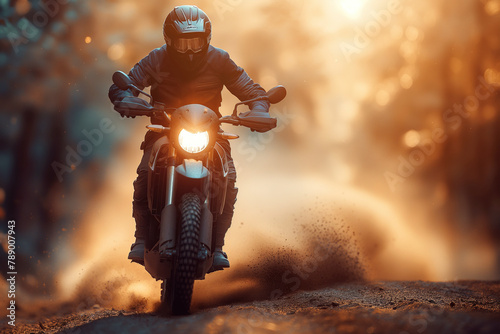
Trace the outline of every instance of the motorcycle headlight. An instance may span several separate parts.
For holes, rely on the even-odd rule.
[[[189,153],[197,153],[201,152],[208,146],[209,140],[209,135],[207,131],[202,132],[192,133],[183,129],[179,132],[178,141],[180,147]]]

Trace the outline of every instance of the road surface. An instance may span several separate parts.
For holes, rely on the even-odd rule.
[[[299,291],[282,295],[276,299],[234,303],[217,306],[197,306],[190,316],[164,317],[151,313],[144,313],[102,308],[98,305],[86,310],[51,317],[19,318],[14,331],[3,323],[1,330],[16,333],[209,333],[394,333],[400,334],[413,333],[500,333],[500,282],[470,281],[443,282],[403,281],[341,283],[333,286],[311,291]]]

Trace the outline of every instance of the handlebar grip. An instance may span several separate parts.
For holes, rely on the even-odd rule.
[[[132,115],[139,116],[154,116],[154,111],[150,111],[136,110],[132,110],[131,113]]]
[[[154,111],[146,110],[140,110],[128,108],[118,107],[120,106],[115,106],[114,109],[121,114],[125,116],[154,116]]]
[[[145,101],[139,98],[132,96],[125,96],[122,100],[115,102],[115,110],[126,116],[133,116],[152,115],[155,110],[155,108]]]
[[[263,118],[259,117],[246,117],[240,119],[240,125],[242,125],[249,128],[253,131],[264,132],[266,132],[276,127],[277,125],[277,120],[276,118],[268,117]]]

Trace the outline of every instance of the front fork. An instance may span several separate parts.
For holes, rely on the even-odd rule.
[[[175,171],[176,151],[173,145],[169,145],[167,157],[167,175],[165,205],[161,214],[161,219],[159,241],[159,251],[161,256],[171,256],[175,248],[176,238],[176,210],[174,202],[175,188]]]
[[[176,245],[177,215],[176,200],[180,198],[184,193],[193,192],[200,196],[203,200],[202,212],[201,216],[199,241],[211,252],[213,228],[213,218],[210,209],[210,204],[209,200],[211,191],[209,186],[210,174],[204,166],[200,169],[196,168],[194,173],[190,167],[201,163],[199,161],[191,160],[185,160],[183,164],[176,167],[176,149],[170,145],[168,152],[167,165],[167,182],[165,204],[161,214],[161,219],[159,241],[159,248],[160,256],[165,257],[170,257],[173,255]]]

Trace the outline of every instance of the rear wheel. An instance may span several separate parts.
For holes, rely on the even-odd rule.
[[[180,229],[177,260],[172,273],[171,279],[162,281],[162,296],[161,300],[163,309],[170,313],[180,315],[189,313],[194,283],[198,262],[199,240],[199,234],[201,215],[201,202],[199,197],[191,192],[183,196],[179,205],[180,219]]]

